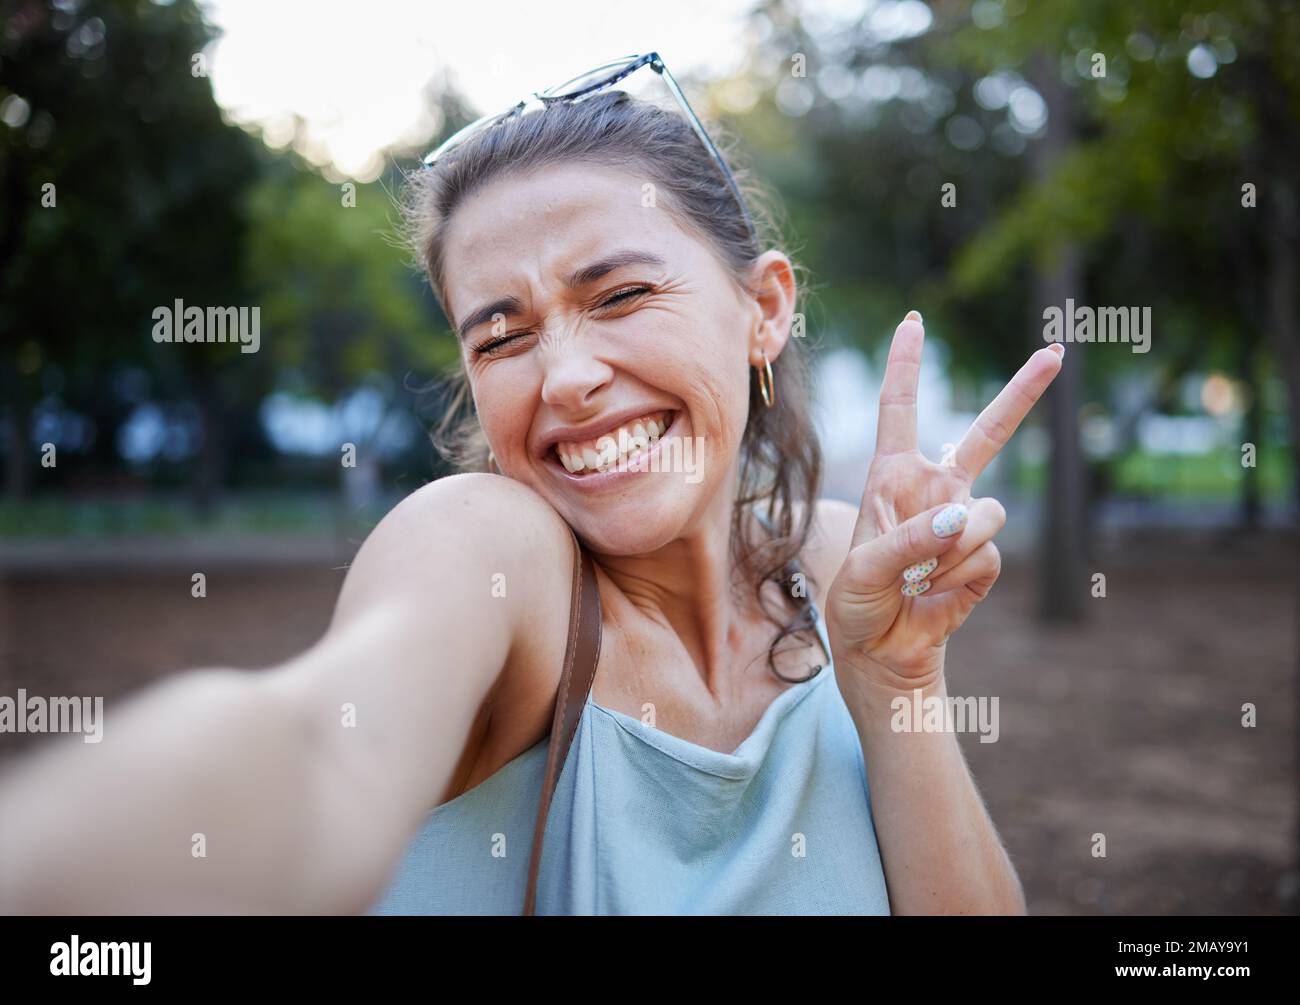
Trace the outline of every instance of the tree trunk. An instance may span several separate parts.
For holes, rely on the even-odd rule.
[[[225,477],[227,440],[225,417],[219,389],[211,378],[201,377],[196,384],[195,399],[200,415],[202,441],[192,469],[191,480],[191,502],[201,519],[210,519],[215,512]]]
[[[1250,396],[1242,420],[1243,443],[1253,443],[1258,451],[1262,445],[1262,403],[1256,378],[1255,359],[1256,355],[1255,344],[1245,341],[1241,346],[1239,369],[1241,379],[1250,389]],[[1259,471],[1260,458],[1256,457],[1256,465],[1242,467],[1239,519],[1241,528],[1248,531],[1255,531],[1260,527],[1262,510]]]
[[[30,488],[30,475],[32,462],[30,436],[30,412],[25,401],[15,395],[10,401],[4,415],[5,441],[4,447],[5,461],[5,491],[7,499],[12,502],[20,502],[27,498]]]
[[[1276,172],[1266,194],[1271,203],[1263,215],[1268,237],[1267,289],[1266,293],[1268,326],[1288,390],[1292,462],[1297,481],[1296,490],[1300,494],[1300,306],[1297,302],[1297,271],[1300,267],[1300,229],[1297,225],[1300,211],[1297,206],[1297,194],[1288,173]],[[1297,606],[1292,627],[1291,645],[1297,653],[1294,715],[1300,722],[1300,649],[1297,645],[1296,633],[1300,623],[1300,558],[1293,555],[1292,566],[1295,571],[1295,594]],[[1297,854],[1297,869],[1300,869],[1300,790],[1296,802],[1295,838]],[[1296,754],[1297,779],[1300,780],[1300,742]]]
[[[15,360],[22,326],[12,321],[0,327],[0,344],[10,356],[9,362],[0,364],[0,418],[6,431],[4,444],[5,492],[8,499],[15,502],[25,499],[30,489],[32,460],[30,436],[31,407],[24,378]],[[5,203],[0,230],[0,303],[7,303],[10,298],[6,280],[15,261],[33,201],[27,163],[21,147],[12,143],[0,159],[0,192],[4,193]]]
[[[1090,584],[1087,566],[1088,521],[1087,482],[1077,420],[1082,390],[1083,359],[1080,348],[1067,346],[1063,368],[1046,395],[1051,446],[1048,483],[1043,503],[1039,557],[1040,615],[1046,621],[1081,622]],[[1041,54],[1033,61],[1032,80],[1050,110],[1046,135],[1031,146],[1029,155],[1030,175],[1036,182],[1048,176],[1075,138],[1069,96],[1053,60]],[[1042,347],[1043,309],[1053,305],[1063,309],[1067,298],[1086,304],[1083,269],[1076,247],[1067,243],[1053,261],[1037,262],[1031,286],[1030,318],[1034,348]]]

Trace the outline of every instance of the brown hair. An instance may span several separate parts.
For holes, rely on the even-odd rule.
[[[481,131],[439,159],[435,166],[407,174],[401,205],[407,239],[446,316],[442,236],[451,215],[464,199],[496,177],[560,163],[585,162],[633,170],[652,179],[669,211],[712,246],[737,282],[744,285],[746,271],[765,249],[783,243],[774,220],[775,200],[742,168],[714,128],[709,130],[749,205],[756,234],[750,234],[742,209],[686,117],[613,89],[577,102],[560,102]],[[802,572],[796,560],[808,538],[821,483],[821,452],[809,411],[809,372],[805,339],[791,338],[774,367],[775,403],[769,409],[761,398],[756,371],[750,387],[749,418],[741,441],[739,489],[732,516],[731,549],[740,584],[752,584],[762,610],[762,584],[775,579],[796,603],[797,617],[785,623],[767,614],[781,629],[768,652],[769,667],[780,677],[774,663],[775,645],[787,635],[812,632],[812,583],[805,577],[802,591],[793,575]],[[488,446],[479,425],[463,361],[450,376],[450,402],[433,435],[435,444],[460,470],[487,471]],[[750,504],[765,502],[769,539],[750,542],[744,512]],[[805,503],[796,527],[792,503]]]

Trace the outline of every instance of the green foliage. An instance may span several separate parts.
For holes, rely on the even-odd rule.
[[[242,275],[232,267],[246,222],[230,205],[230,197],[256,177],[254,141],[222,123],[206,77],[192,75],[192,57],[207,45],[210,35],[191,1],[166,5],[118,2],[85,3],[74,14],[36,3],[9,3],[0,40],[0,99],[19,98],[29,110],[24,124],[0,130],[0,170],[5,198],[0,227],[0,327],[6,338],[36,341],[42,356],[70,369],[91,370],[127,356],[142,360],[155,351],[150,339],[152,307],[179,297],[194,302],[243,303]],[[55,206],[41,205],[45,185],[54,185]]]
[[[234,206],[238,192],[257,176],[256,141],[223,123],[207,77],[193,73],[194,61],[212,37],[191,0],[165,5],[108,0],[72,5],[6,2],[0,44],[0,102],[8,102],[15,124],[0,127],[0,333],[0,387],[12,421],[24,427],[28,408],[51,391],[92,417],[99,431],[93,454],[104,465],[116,465],[115,432],[130,408],[104,379],[110,367],[138,366],[167,397],[241,402],[240,391],[254,389],[256,364],[227,345],[190,345],[179,353],[151,341],[153,309],[180,298],[191,304],[247,305],[247,286],[237,265],[247,222]],[[12,471],[31,459],[10,453]]]
[[[1255,228],[1256,221],[1239,211],[1243,169],[1258,159],[1252,147],[1270,139],[1257,119],[1268,89],[1278,89],[1293,110],[1292,125],[1300,115],[1300,90],[1295,69],[1295,40],[1300,32],[1300,19],[1293,4],[1266,4],[1249,0],[1221,0],[1207,13],[1188,11],[1182,3],[1146,2],[1024,4],[996,30],[963,26],[949,42],[955,55],[982,71],[1025,66],[1040,56],[1054,69],[1058,62],[1082,121],[1083,138],[1047,177],[1027,189],[963,249],[954,266],[954,288],[964,295],[992,286],[1004,269],[1055,252],[1063,242],[1089,244],[1127,223],[1192,232],[1209,216],[1226,223],[1220,207],[1231,206],[1236,227]],[[1216,71],[1210,79],[1199,79],[1187,69],[1188,53],[1199,45],[1216,51]],[[1090,69],[1093,52],[1107,57],[1105,78],[1081,75],[1080,61]]]
[[[408,371],[426,377],[455,360],[456,348],[423,277],[412,271],[405,251],[396,245],[396,212],[384,185],[333,185],[314,173],[282,162],[270,166],[262,182],[248,195],[248,213],[255,222],[248,249],[249,272],[255,279],[256,296],[263,309],[266,345],[278,367],[290,367],[307,377],[309,387],[329,400],[374,371],[399,377]]]
[[[1161,404],[1183,373],[1218,368],[1253,382],[1254,361],[1268,353],[1265,280],[1274,254],[1264,237],[1268,200],[1276,207],[1285,194],[1282,177],[1294,180],[1300,108],[1300,14],[1294,1],[1218,0],[1199,8],[1163,0],[985,0],[975,5],[930,3],[934,22],[921,34],[897,39],[879,28],[875,14],[891,5],[867,6],[856,20],[843,13],[829,28],[822,12],[782,0],[768,0],[752,16],[759,47],[746,71],[765,99],[736,119],[738,130],[788,204],[796,246],[815,279],[815,331],[879,353],[906,308],[921,308],[931,335],[948,343],[955,378],[970,387],[1007,374],[1041,341],[1043,306],[1033,301],[1032,273],[1053,267],[1067,249],[1081,259],[1084,279],[1078,303],[1150,306],[1157,325],[1151,354],[1137,357],[1121,346],[1098,346],[1084,353],[1086,399],[1113,407],[1117,379],[1140,378],[1150,389],[1149,407]],[[1011,111],[975,96],[995,76],[1035,88],[1058,80],[1064,101],[1049,110],[1047,129],[1064,130],[1065,151],[1046,169],[1034,160],[1043,138],[1010,131]],[[912,84],[887,97],[871,97],[873,77],[892,74]],[[783,89],[809,94],[807,113],[794,115],[776,106]],[[1242,185],[1257,185],[1261,209],[1242,206]],[[940,186],[955,184],[956,206],[941,206]],[[808,77],[792,78],[792,55],[803,56]],[[957,126],[977,139],[956,145]]]

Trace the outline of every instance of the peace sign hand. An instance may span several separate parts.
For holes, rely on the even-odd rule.
[[[977,477],[997,455],[1059,371],[1064,348],[1058,345],[1037,350],[975,421],[948,464],[934,464],[917,451],[917,389],[924,334],[920,313],[911,311],[895,332],[881,388],[877,442],[848,555],[827,595],[827,626],[836,662],[870,674],[880,674],[891,683],[920,687],[931,682],[942,670],[946,641],[990,590],[1000,571],[1001,558],[992,539],[1005,523],[1005,510],[994,498],[973,499],[969,491]]]

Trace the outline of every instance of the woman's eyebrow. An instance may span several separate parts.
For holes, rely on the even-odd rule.
[[[506,296],[471,313],[459,324],[457,329],[459,337],[463,340],[469,332],[480,325],[493,320],[497,314],[505,316],[516,315],[522,312],[523,305],[519,299],[513,296]]]
[[[632,249],[617,250],[598,261],[578,269],[570,275],[566,282],[570,288],[576,288],[597,280],[621,267],[638,264],[663,267],[667,262],[659,256],[650,252]]]
[[[595,281],[620,268],[630,265],[648,265],[662,267],[667,264],[663,258],[651,252],[632,249],[622,249],[614,252],[595,262],[576,270],[566,280],[566,285],[575,289]],[[517,297],[506,296],[469,314],[458,326],[458,335],[462,339],[477,326],[492,320],[498,314],[506,316],[522,313],[522,303]]]

